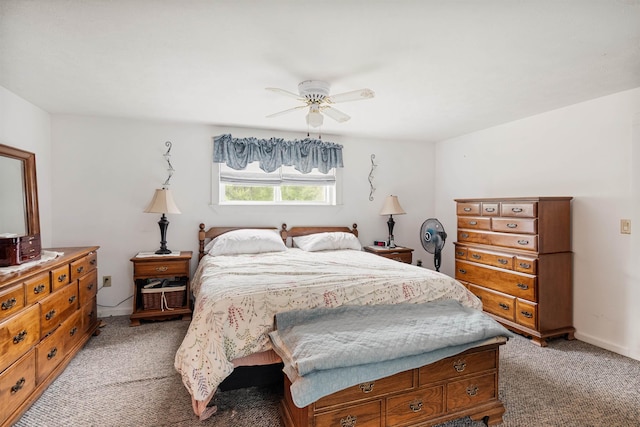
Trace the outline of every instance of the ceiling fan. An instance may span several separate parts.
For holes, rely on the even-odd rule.
[[[333,119],[339,122],[344,122],[350,119],[350,116],[334,108],[331,104],[374,98],[375,94],[373,91],[367,88],[342,93],[334,95],[329,95],[330,87],[329,83],[323,81],[313,80],[307,80],[298,84],[298,94],[279,88],[265,88],[268,90],[294,98],[305,104],[272,114],[267,116],[268,118],[275,117],[297,110],[305,108],[310,108],[306,118],[307,124],[313,127],[320,127],[323,123],[323,113]]]

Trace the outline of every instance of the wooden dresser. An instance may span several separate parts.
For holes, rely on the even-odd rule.
[[[530,337],[534,343],[545,347],[547,338],[563,335],[572,340],[575,330],[572,323],[571,197],[533,197],[529,198],[479,199],[457,199],[457,241],[455,245],[456,270],[455,277],[482,299],[484,310],[509,329]]]
[[[8,426],[14,423],[42,393],[46,388],[64,369],[74,356],[97,330],[98,325],[96,299],[98,285],[97,276],[97,246],[77,248],[58,248],[49,250],[65,253],[55,259],[16,273],[0,275],[0,426]]]
[[[282,420],[286,427],[354,427],[429,426],[468,416],[474,420],[484,420],[487,425],[501,424],[505,408],[498,398],[499,344],[490,344],[467,351],[422,367],[402,372],[388,377],[354,386],[322,398],[303,408],[295,407],[289,390],[291,384],[285,375],[284,397],[281,403]]]

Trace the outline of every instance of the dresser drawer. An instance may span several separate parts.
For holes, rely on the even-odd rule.
[[[481,231],[458,230],[457,235],[459,242],[464,242],[520,249],[523,250],[536,251],[538,246],[538,236],[536,235],[513,234]]]
[[[487,230],[487,231],[491,230],[491,218],[471,217],[466,217],[460,216],[462,217],[458,217],[458,221],[457,226],[461,229],[470,229]]]
[[[86,304],[82,306],[81,311],[83,332],[87,331],[91,328],[96,325],[98,321],[97,314],[97,302],[95,298],[93,300]]]
[[[531,258],[519,256],[516,256],[514,263],[514,270],[524,273],[533,274],[537,274],[537,264],[538,266],[537,258]]]
[[[50,277],[48,272],[38,275],[26,281],[24,286],[26,299],[26,304],[30,305],[44,298],[50,294]]]
[[[500,212],[500,208],[499,203],[491,202],[482,202],[482,208],[481,210],[482,216],[487,216],[491,217],[494,216],[498,216]]]
[[[516,302],[516,322],[522,325],[533,329],[537,329],[537,304],[522,300],[518,299]]]
[[[39,310],[37,304],[24,310],[17,315],[10,318],[0,323],[0,370],[2,370],[28,351],[40,339],[39,314]]]
[[[0,321],[17,313],[25,307],[24,289],[22,285],[16,285],[0,291]]]
[[[484,288],[473,285],[470,285],[468,289],[482,300],[483,310],[513,322],[515,319],[515,309],[516,299],[509,295],[500,293]]]
[[[173,261],[169,262],[155,261],[153,262],[148,262],[144,263],[140,262],[134,263],[134,276],[160,276],[183,275],[188,275],[188,263],[185,263]]]
[[[24,356],[16,363],[0,374],[0,424],[2,424],[23,402],[35,389],[36,385],[35,376],[35,352],[31,351]]]
[[[513,264],[514,258],[512,255],[496,253],[494,252],[486,251],[474,248],[468,248],[467,260],[477,262],[482,264],[494,266],[507,269],[513,269]]]
[[[70,316],[73,312],[79,308],[79,304],[78,285],[75,283],[67,286],[54,293],[39,303],[41,308],[41,336],[42,338],[48,334]]]
[[[537,217],[538,210],[537,209],[538,205],[537,202],[501,202],[501,216],[506,217],[522,217],[533,218]]]
[[[479,216],[481,213],[481,204],[478,202],[458,202],[456,206],[457,211],[457,215],[472,215]]]
[[[97,278],[97,270],[93,269],[90,273],[86,275],[81,277],[78,281],[80,297],[80,305],[83,305],[91,301],[92,298],[96,296],[97,292],[98,285]]]
[[[392,392],[407,390],[413,387],[413,371],[409,370],[394,375],[373,381],[363,383],[343,390],[322,398],[315,403],[315,408],[318,409],[341,404],[345,404],[371,398]]]
[[[390,397],[386,399],[386,426],[394,426],[409,423],[411,425],[427,418],[431,418],[445,412],[444,392],[444,386],[437,386],[435,387],[420,389],[410,393],[406,393],[400,396]]]
[[[97,253],[93,252],[77,260],[73,261],[70,265],[70,269],[71,281],[76,280],[80,277],[96,269],[97,265]]]
[[[495,369],[497,366],[496,358],[497,354],[497,350],[493,349],[488,351],[470,352],[450,357],[420,368],[419,371],[419,385],[422,386],[428,384],[451,379],[455,379],[462,376],[485,371],[491,369]]]
[[[536,276],[529,275],[480,265],[466,261],[456,260],[456,269],[455,278],[508,294],[531,301],[537,301],[537,280]]]
[[[447,385],[447,410],[452,411],[474,406],[497,398],[497,387],[496,374],[492,373],[454,382]]]
[[[523,218],[493,218],[491,222],[491,230],[498,232],[514,233],[527,234],[537,234],[537,219]]]
[[[66,265],[59,267],[55,269],[51,270],[51,286],[52,292],[63,287],[70,283],[70,273],[69,266],[67,263]]]
[[[455,258],[458,259],[466,260],[467,258],[468,252],[468,248],[465,246],[460,246],[456,244],[455,245]]]
[[[379,427],[382,425],[381,418],[381,400],[376,400],[372,402],[343,409],[315,415],[315,427],[330,427],[343,426],[348,427],[352,426],[363,427]]]
[[[43,382],[46,378],[59,364],[65,358],[64,339],[62,328],[58,328],[52,333],[41,341],[36,347],[36,376],[38,383]]]

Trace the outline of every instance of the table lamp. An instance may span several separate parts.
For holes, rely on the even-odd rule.
[[[397,196],[390,195],[386,197],[382,208],[379,215],[389,215],[389,220],[387,221],[389,233],[389,237],[388,239],[387,246],[391,248],[395,248],[396,246],[394,241],[393,230],[395,223],[393,219],[393,214],[397,215],[406,214],[406,213],[400,205]]]
[[[179,214],[181,213],[174,201],[172,194],[169,189],[164,188],[160,189],[156,189],[152,200],[144,212],[149,213],[161,213],[162,215],[160,221],[158,222],[161,234],[160,249],[154,253],[161,255],[164,254],[170,254],[171,250],[167,249],[166,243],[166,233],[169,223],[165,215],[166,214]]]

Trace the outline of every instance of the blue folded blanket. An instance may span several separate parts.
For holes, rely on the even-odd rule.
[[[407,304],[360,306],[345,306],[334,308],[323,308],[280,313],[276,315],[276,329],[270,335],[274,349],[284,361],[286,374],[292,382],[291,392],[294,403],[299,407],[303,407],[326,395],[365,381],[370,381],[428,364],[463,351],[491,338],[501,336],[508,337],[513,336],[504,327],[483,312],[463,306],[453,299],[419,304]]]

